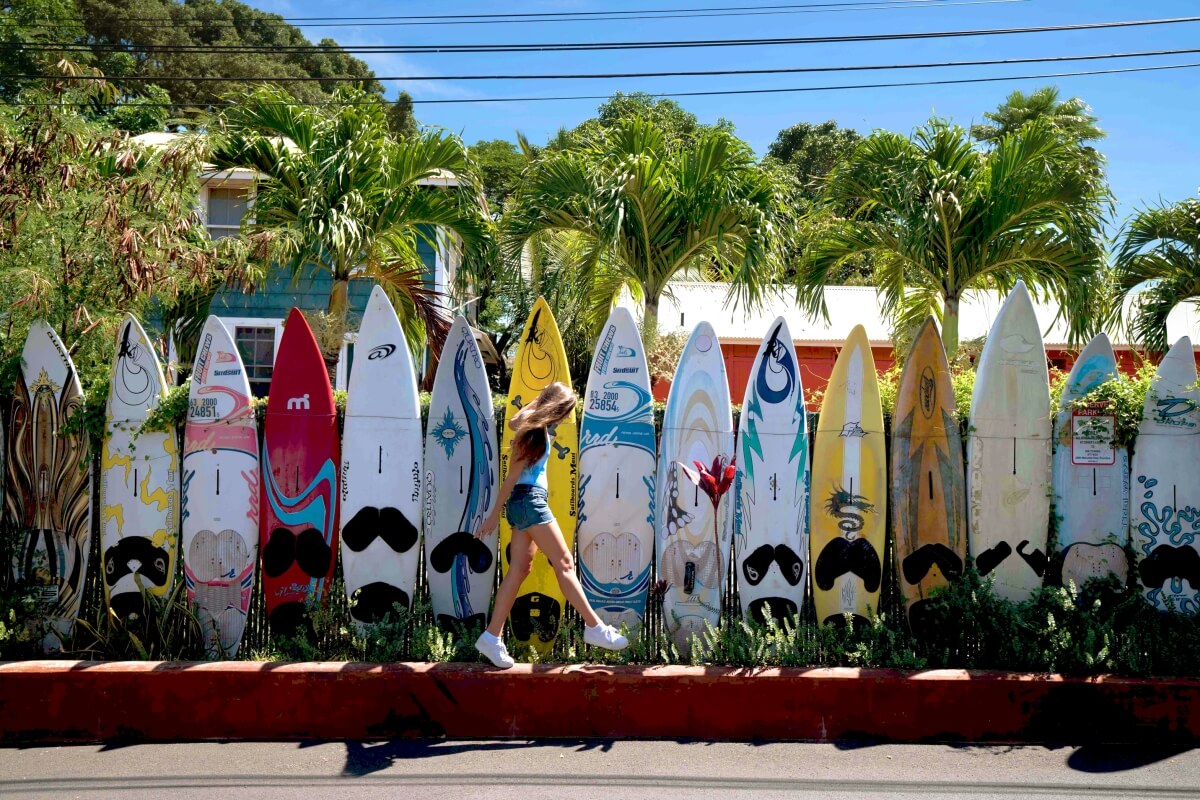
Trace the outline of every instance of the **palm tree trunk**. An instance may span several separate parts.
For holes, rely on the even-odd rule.
[[[644,308],[642,337],[644,348],[648,353],[658,335],[658,326],[660,295],[648,288],[644,288]]]
[[[960,299],[956,296],[946,295],[944,302],[942,338],[948,362],[953,362],[959,347],[959,307]]]
[[[340,353],[341,345],[344,340],[348,310],[348,298],[349,280],[335,278],[332,283],[328,305],[328,312],[335,335],[323,336],[321,342],[322,352],[331,385],[336,386],[336,374]]]

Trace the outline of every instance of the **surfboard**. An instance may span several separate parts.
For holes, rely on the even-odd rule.
[[[360,631],[389,615],[396,616],[395,608],[411,608],[420,556],[422,463],[422,430],[416,377],[407,342],[392,304],[381,286],[375,286],[367,303],[354,350],[355,355],[349,377],[342,445],[341,497],[341,551],[344,581],[351,615]]]
[[[1147,395],[1132,459],[1132,493],[1131,533],[1139,577],[1147,600],[1157,608],[1195,615],[1200,608],[1200,544],[1197,540],[1200,516],[1200,395],[1192,343],[1188,337],[1179,338],[1160,363]]]
[[[456,625],[473,630],[486,626],[496,567],[496,538],[479,539],[474,535],[495,506],[498,488],[498,448],[492,400],[485,365],[472,331],[464,317],[458,315],[449,330],[433,385],[429,408],[424,450],[425,477],[424,512],[427,570],[432,611],[442,629],[453,630]]]
[[[100,473],[101,557],[104,590],[109,607],[120,619],[134,620],[147,614],[144,594],[164,599],[169,595],[174,578],[178,548],[179,495],[178,444],[175,432],[141,431],[143,425],[165,395],[167,387],[160,363],[150,340],[136,318],[127,314],[118,331],[106,411],[105,438],[102,444]]]
[[[551,310],[544,298],[539,297],[532,308],[521,336],[511,375],[500,454],[500,479],[506,478],[513,433],[508,423],[525,404],[535,399],[543,388],[553,382],[571,383],[564,347]],[[530,576],[523,581],[510,617],[512,634],[517,641],[528,643],[540,654],[549,653],[557,636],[565,602],[552,567],[544,555],[540,553],[535,559]],[[550,508],[564,536],[569,549],[573,549],[577,514],[577,461],[578,427],[573,413],[558,425],[547,468]],[[506,520],[501,520],[500,543],[503,568],[508,569],[511,532]]]
[[[300,310],[293,308],[287,319],[273,370],[264,425],[262,469],[262,507],[260,541],[263,576],[262,583],[270,625],[275,633],[292,634],[308,625],[308,605],[321,601],[335,569],[337,547],[339,443],[334,399],[325,365],[314,336]]]
[[[217,316],[209,316],[200,335],[192,371],[183,441],[181,530],[185,585],[204,634],[208,658],[236,657],[250,608],[258,550],[260,515],[259,443],[249,381],[240,353],[228,331]]]
[[[962,577],[967,553],[967,521],[964,459],[951,375],[936,323],[930,316],[922,324],[912,344],[899,383],[892,426],[891,481],[892,518],[899,584],[911,628],[918,636],[929,630],[924,610],[932,591]]]
[[[773,321],[759,348],[749,374],[738,428],[737,499],[734,523],[734,547],[741,608],[744,619],[763,622],[770,617],[781,624],[799,613],[806,587],[808,552],[807,518],[809,453],[804,395],[792,338],[784,317]]]
[[[1016,602],[1031,599],[1043,582],[1047,561],[1051,466],[1051,430],[1048,371],[1042,337],[1026,285],[1019,281],[1000,308],[978,362],[969,421],[968,455],[969,550],[981,575],[994,577],[995,595]]]
[[[1129,530],[1129,462],[1126,448],[1113,446],[1116,419],[1111,410],[1099,406],[1075,410],[1072,405],[1100,385],[1117,377],[1116,358],[1107,335],[1100,333],[1091,340],[1077,358],[1063,388],[1055,421],[1053,468],[1054,509],[1057,520],[1057,547],[1063,585],[1073,582],[1080,589],[1088,580],[1113,574],[1123,583],[1129,574],[1124,548]]]
[[[692,635],[703,635],[708,625],[717,626],[720,620],[720,604],[725,581],[736,495],[731,490],[715,511],[708,497],[686,477],[678,464],[692,468],[695,460],[710,467],[716,457],[733,458],[734,438],[729,390],[723,356],[715,331],[709,322],[701,322],[692,332],[683,351],[668,396],[660,440],[656,515],[656,546],[659,578],[668,582],[663,601],[663,625],[682,655],[690,652]]]
[[[47,652],[61,650],[79,614],[90,549],[91,471],[86,434],[82,431],[62,432],[64,422],[83,409],[84,397],[71,357],[51,327],[43,319],[32,322],[22,352],[21,369],[17,376],[11,408],[5,495],[5,509],[10,529],[17,533],[12,569],[16,580],[31,586],[48,627],[41,643]]]
[[[615,308],[601,331],[590,368],[580,429],[578,543],[580,580],[590,604],[605,623],[635,631],[642,625],[648,596],[654,540],[654,497],[656,474],[656,443],[649,375],[642,343],[632,316],[626,308]]]
[[[886,531],[886,447],[878,384],[872,350],[864,327],[854,327],[837,359],[827,387],[817,424],[811,479],[810,529],[814,603],[818,622],[840,624],[848,613],[865,623],[872,613],[878,612]]]

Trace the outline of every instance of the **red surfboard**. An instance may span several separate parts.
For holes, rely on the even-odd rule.
[[[264,428],[261,531],[260,535],[263,584],[270,627],[275,633],[292,634],[308,625],[308,609],[322,599],[333,578],[337,552],[339,443],[334,398],[321,352],[303,315],[293,307],[286,322],[272,376]]]

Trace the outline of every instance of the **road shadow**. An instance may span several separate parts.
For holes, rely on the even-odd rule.
[[[346,762],[342,770],[342,775],[352,777],[364,776],[387,769],[395,762],[451,756],[467,752],[526,750],[537,748],[567,749],[577,752],[596,750],[607,752],[611,749],[615,740],[611,739],[540,740],[533,741],[501,740],[474,742],[446,740],[399,739],[375,743],[350,741],[346,743]],[[303,748],[320,742],[300,744]]]
[[[1110,773],[1136,769],[1178,756],[1194,748],[1183,745],[1165,745],[1153,746],[1131,745],[1085,745],[1080,747],[1067,758],[1067,765],[1074,770],[1089,773]]]

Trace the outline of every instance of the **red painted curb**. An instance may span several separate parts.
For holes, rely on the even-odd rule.
[[[804,740],[866,739],[909,742],[946,741],[1051,743],[1194,742],[1200,732],[1200,679],[1071,678],[988,672],[696,667],[518,666],[506,673],[478,664],[228,663],[80,662],[44,661],[0,663],[0,743],[130,740],[257,739],[373,739],[395,737],[581,737]]]

